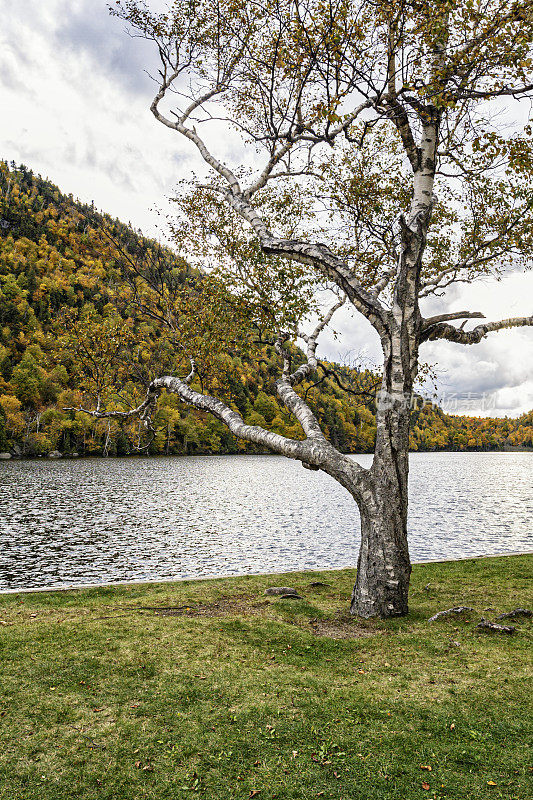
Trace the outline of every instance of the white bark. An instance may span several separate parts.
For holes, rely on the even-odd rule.
[[[421,341],[443,339],[454,342],[467,345],[479,343],[488,333],[511,328],[520,327],[533,326],[533,315],[528,317],[520,317],[510,318],[495,322],[490,322],[479,325],[470,331],[466,331],[461,328],[456,328],[446,322],[431,323],[431,320],[427,320],[428,325],[426,325],[421,336]],[[482,314],[474,313],[468,315],[469,318],[483,316]],[[448,316],[448,319],[453,319],[453,316]]]

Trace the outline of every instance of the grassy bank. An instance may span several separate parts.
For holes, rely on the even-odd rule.
[[[340,800],[408,800],[412,798],[530,798],[532,781],[526,756],[531,739],[531,706],[528,695],[533,635],[530,621],[519,621],[516,636],[487,635],[474,630],[475,621],[521,606],[530,607],[533,555],[416,566],[413,572],[410,618],[385,622],[359,622],[346,615],[354,570],[30,594],[0,596],[0,798],[8,800],[120,799],[245,798],[292,800],[319,797]],[[456,605],[470,605],[478,612],[466,618],[427,622],[432,613]],[[304,600],[285,600],[263,595],[266,586],[286,584],[299,590]]]

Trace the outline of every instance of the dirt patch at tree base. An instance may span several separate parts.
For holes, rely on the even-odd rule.
[[[366,627],[358,620],[348,615],[341,615],[332,619],[314,619],[309,621],[313,634],[317,636],[340,640],[346,640],[367,637],[371,637],[384,632],[372,628]]]
[[[156,616],[172,617],[177,616],[206,617],[213,617],[226,616],[236,614],[259,614],[263,610],[270,605],[270,601],[266,600],[261,601],[251,602],[249,598],[243,597],[237,598],[222,598],[215,602],[203,604],[195,604],[176,606],[152,606],[140,607],[140,611],[147,612],[151,612]]]
[[[200,603],[175,606],[145,606],[138,609],[142,614],[150,614],[160,617],[225,617],[238,615],[249,616],[263,615],[272,604],[270,600],[257,600],[248,596],[222,598],[210,603]],[[374,636],[384,632],[340,610],[331,619],[315,618],[308,620],[284,620],[301,629],[312,632],[315,636],[341,640],[346,640]]]

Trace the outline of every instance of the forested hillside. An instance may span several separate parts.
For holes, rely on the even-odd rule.
[[[63,454],[96,455],[124,455],[147,445],[147,452],[177,454],[254,452],[250,446],[238,441],[217,421],[180,403],[175,395],[162,395],[154,421],[154,431],[148,445],[136,423],[97,420],[80,411],[64,409],[81,405],[93,408],[98,387],[105,384],[107,406],[125,410],[139,403],[143,384],[161,368],[173,369],[172,345],[158,320],[140,312],[132,302],[131,290],[118,263],[114,241],[120,240],[124,252],[147,247],[140,233],[61,193],[57,187],[26,169],[1,162],[0,167],[0,451],[35,456],[57,451]],[[318,387],[306,383],[302,387],[330,440],[346,453],[372,451],[375,432],[372,397],[367,394],[373,377],[341,366],[324,364]],[[290,437],[300,438],[300,429],[273,397],[273,386],[280,369],[272,348],[266,344],[256,358],[228,350],[217,356],[219,390],[249,424],[261,424]],[[517,419],[485,419],[447,415],[433,405],[423,405],[413,413],[411,439],[414,450],[459,449],[500,449],[507,446],[533,446],[533,411]],[[199,285],[203,278],[167,250],[164,255],[177,285]]]

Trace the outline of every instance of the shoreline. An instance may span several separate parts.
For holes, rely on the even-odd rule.
[[[237,453],[222,452],[216,453],[178,453],[170,454],[160,453],[148,454],[134,453],[119,455],[84,455],[62,454],[58,456],[40,455],[36,456],[20,455],[10,453],[10,457],[0,458],[0,464],[14,462],[50,462],[100,460],[118,460],[176,458],[203,458],[243,456],[252,457],[262,457],[266,456],[279,457],[281,455],[268,451],[260,453],[241,452]],[[462,454],[485,453],[491,454],[510,453],[533,453],[533,447],[519,446],[513,447],[507,446],[500,449],[452,449],[446,448],[429,450],[409,450],[409,455],[422,454],[453,453]],[[348,456],[373,456],[375,451],[343,453]]]
[[[264,577],[284,575],[296,575],[308,573],[339,572],[349,569],[356,570],[355,566],[334,568],[316,568],[301,570],[288,570],[267,573],[257,572],[217,575],[212,574],[203,576],[182,577],[139,580],[135,579],[102,583],[84,584],[79,584],[64,586],[5,589],[0,589],[0,595],[28,594],[39,593],[61,592],[130,586],[146,586],[162,584],[208,581],[253,577]],[[488,559],[533,555],[533,550],[526,551],[476,555],[459,558],[444,558],[413,561],[411,565],[439,564]]]

